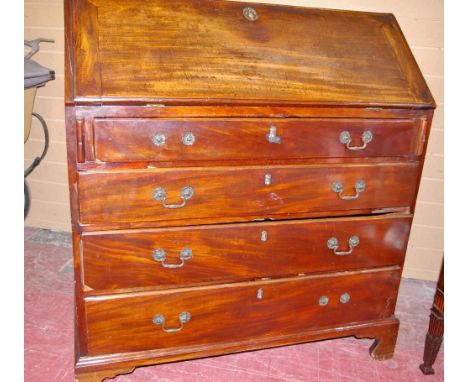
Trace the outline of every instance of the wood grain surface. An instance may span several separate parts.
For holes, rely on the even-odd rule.
[[[95,153],[95,157],[89,159],[103,162],[171,161],[179,162],[227,160],[264,159],[262,160],[301,158],[340,158],[416,156],[420,154],[419,149],[421,139],[420,124],[418,120],[317,119],[231,119],[215,120],[193,119],[168,120],[152,119],[95,119],[94,124],[94,132],[87,135],[94,137],[94,143],[87,143]],[[349,149],[365,145],[362,138],[363,132],[371,132],[372,138],[363,149],[355,150]],[[349,147],[339,141],[342,132],[349,132],[351,140]],[[183,143],[184,134],[193,134],[194,142],[189,145]],[[275,131],[276,142],[268,139],[271,129]],[[153,137],[158,137],[162,140],[155,145]]]
[[[348,323],[333,327],[324,327],[305,330],[295,333],[284,333],[274,337],[270,337],[239,340],[231,338],[221,344],[202,344],[183,348],[181,352],[177,348],[165,349],[154,349],[142,351],[113,354],[105,354],[94,356],[81,356],[76,364],[76,372],[77,376],[98,371],[106,372],[108,377],[114,377],[124,367],[130,368],[134,365],[144,366],[211,356],[268,348],[321,340],[353,336],[357,338],[370,338],[374,340],[369,352],[374,359],[383,360],[393,357],[399,325],[399,320],[393,316],[386,318]],[[105,378],[102,377],[99,382]]]
[[[182,348],[200,344],[221,343],[230,337],[237,340],[272,337],[287,333],[296,333],[303,330],[389,317],[393,314],[401,269],[385,270],[337,274],[236,284],[228,284],[210,287],[168,290],[143,294],[105,296],[86,300],[86,313],[88,332],[88,347],[89,355],[159,349]],[[160,325],[153,324],[153,318],[160,314],[165,317],[165,329],[180,328],[179,316],[180,312],[188,312],[192,316],[179,332],[165,333]],[[339,301],[344,293],[349,293],[350,299],[346,304]],[[319,298],[327,295],[328,303],[323,306],[319,305]],[[263,298],[257,298],[259,287],[263,292]]]
[[[311,273],[341,271],[363,268],[402,264],[410,229],[411,215],[395,214],[380,216],[305,220],[295,221],[205,226],[167,229],[157,229],[90,233],[82,236],[83,248],[84,288],[87,294],[102,293],[111,293],[152,288],[173,288],[212,283],[228,282]],[[180,251],[188,248],[192,251],[192,257],[179,268],[166,268],[152,257],[156,249],[164,249],[166,256],[165,265],[181,265]],[[337,255],[327,247],[327,242],[332,236],[339,240],[338,252],[350,251],[349,240],[351,236],[359,236],[359,243],[349,255]]]
[[[166,102],[233,103],[237,102],[264,103],[346,104],[389,105],[429,107],[435,105],[432,97],[393,15],[291,7],[275,5],[255,4],[257,20],[249,21],[243,16],[244,3],[207,0],[202,1],[178,0],[171,1],[75,0],[73,11],[76,20],[73,33],[76,42],[73,54],[75,59],[74,82],[74,100],[80,102],[112,102],[124,99],[145,102]]]
[[[357,107],[356,105],[325,105],[321,106],[291,105],[279,105],[275,104],[259,105],[238,104],[210,105],[201,105],[196,103],[184,105],[171,105],[152,103],[142,105],[132,100],[117,100],[112,104],[73,104],[77,118],[93,119],[98,118],[126,118],[130,120],[136,118],[161,118],[170,119],[193,118],[312,118],[350,118],[373,119],[406,119],[423,118],[428,119],[434,108],[417,108],[411,109],[388,106]]]
[[[129,222],[136,221],[156,221],[176,219],[187,219],[185,225],[190,224],[188,219],[195,218],[246,216],[263,219],[269,216],[282,215],[290,218],[292,214],[318,211],[349,210],[364,208],[377,208],[410,206],[413,199],[418,167],[418,162],[398,163],[298,166],[192,168],[186,169],[153,169],[129,171],[100,171],[80,173],[78,182],[80,218],[81,223]],[[156,189],[163,188],[167,195],[167,203],[180,205],[182,189],[188,186],[192,187],[194,193],[182,208],[164,208],[162,201],[154,200],[153,195]],[[340,181],[344,184],[344,196],[352,196],[356,194],[355,185],[358,180],[366,181],[366,189],[354,200],[342,200],[332,189],[333,182]],[[265,177],[271,174],[271,185],[265,185]]]

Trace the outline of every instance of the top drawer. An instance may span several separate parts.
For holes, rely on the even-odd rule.
[[[253,160],[325,158],[391,157],[419,155],[421,137],[420,120],[414,119],[383,120],[378,119],[264,119],[184,119],[95,119],[93,139],[86,139],[87,144],[93,146],[87,152],[93,152],[95,161],[106,162],[126,162],[147,161],[170,162],[199,161]]]

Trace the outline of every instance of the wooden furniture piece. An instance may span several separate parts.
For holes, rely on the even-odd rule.
[[[427,375],[434,374],[434,370],[432,366],[435,361],[443,340],[444,330],[444,264],[442,264],[433,304],[431,309],[429,327],[426,337],[424,350],[423,363],[419,366],[422,372]]]
[[[369,352],[377,359],[387,359],[393,354],[399,323],[394,310],[426,147],[435,103],[393,15],[217,1],[175,1],[71,0],[66,2],[66,123],[76,289],[76,378],[80,381],[99,381],[140,366],[346,336],[376,339]]]

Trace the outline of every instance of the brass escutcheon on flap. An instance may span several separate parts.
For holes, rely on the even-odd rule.
[[[243,8],[243,14],[246,19],[250,21],[254,21],[258,19],[258,17],[257,13],[253,7],[247,7]]]

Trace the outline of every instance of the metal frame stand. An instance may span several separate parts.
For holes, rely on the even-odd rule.
[[[27,183],[26,179],[34,170],[41,162],[44,158],[48,150],[49,144],[49,136],[48,127],[46,122],[43,117],[33,111],[32,115],[38,119],[42,126],[44,134],[45,143],[43,151],[41,156],[35,158],[30,166],[25,170],[24,175],[24,218],[25,220],[29,212],[30,204],[30,194],[29,187]]]

